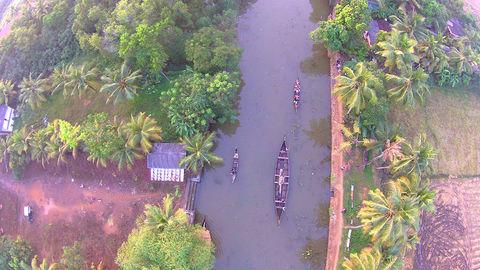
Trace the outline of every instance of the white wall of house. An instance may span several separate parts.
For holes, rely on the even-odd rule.
[[[150,168],[151,174],[151,180],[154,181],[166,181],[179,182],[183,182],[184,180],[184,169],[168,169],[156,168],[152,168],[151,170]]]

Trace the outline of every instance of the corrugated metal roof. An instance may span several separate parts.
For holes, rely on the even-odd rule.
[[[180,168],[179,163],[182,158],[185,157],[186,153],[184,146],[182,144],[168,143],[154,143],[153,151],[147,155],[147,167],[151,169],[152,168],[160,168],[169,169]]]

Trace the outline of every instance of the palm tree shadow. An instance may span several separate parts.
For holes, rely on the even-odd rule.
[[[328,118],[321,118],[317,120],[313,119],[314,120],[310,120],[310,127],[307,131],[306,129],[303,130],[308,137],[315,142],[315,146],[324,146],[330,148],[331,142],[331,133],[330,129],[331,125],[330,117],[326,117]]]

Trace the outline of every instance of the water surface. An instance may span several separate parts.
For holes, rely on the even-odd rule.
[[[250,270],[323,269],[328,223],[329,176],[330,116],[330,79],[328,75],[328,59],[324,49],[310,41],[308,33],[316,28],[316,22],[328,15],[328,1],[288,0],[258,0],[250,5],[240,17],[238,27],[239,43],[243,50],[240,66],[244,82],[239,104],[239,125],[221,130],[216,153],[225,158],[225,164],[205,173],[197,194],[197,213],[207,216],[207,221],[218,250],[215,270]],[[287,209],[283,216],[281,225],[277,227],[273,206],[273,176],[275,161],[284,135],[286,134],[290,149],[291,173],[290,188]],[[292,106],[292,85],[298,75],[302,83],[302,100],[299,112],[295,113]],[[236,146],[240,151],[240,171],[236,182],[232,185],[229,173],[233,150]]]

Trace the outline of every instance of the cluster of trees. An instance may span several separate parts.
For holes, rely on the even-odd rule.
[[[15,131],[9,137],[0,140],[1,153],[2,160],[9,154],[9,166],[13,171],[16,177],[20,179],[24,166],[33,160],[39,162],[44,166],[53,159],[59,164],[66,162],[69,155],[76,157],[79,150],[88,153],[88,160],[106,168],[108,161],[117,162],[119,170],[131,167],[136,159],[141,158],[151,150],[154,142],[161,140],[161,131],[155,120],[143,113],[133,116],[128,122],[109,120],[107,113],[100,113],[87,116],[86,120],[80,124],[73,124],[63,120],[57,119],[49,123],[46,127],[33,130],[29,130],[25,127]]]
[[[212,243],[202,238],[201,234],[204,229],[197,225],[192,225],[188,224],[188,217],[182,208],[174,212],[173,198],[168,194],[163,200],[162,207],[151,205],[146,205],[143,219],[132,232],[125,243],[119,248],[117,256],[117,263],[121,269],[125,270],[146,269],[163,269],[167,270],[184,269],[212,269],[214,260],[214,247]]]
[[[388,116],[391,105],[410,107],[421,103],[434,85],[452,88],[459,86],[468,86],[479,81],[480,41],[475,18],[465,13],[462,1],[440,0],[379,0],[378,8],[369,11],[367,0],[343,0],[335,8],[336,17],[320,23],[320,27],[311,33],[312,40],[323,43],[330,50],[342,53],[346,59],[341,74],[337,77],[334,92],[345,105],[347,113],[343,130],[345,140],[342,149],[347,151],[354,147],[368,152],[369,164],[384,172],[384,180],[388,183],[383,189],[371,190],[369,200],[365,200],[357,216],[364,234],[371,238],[371,246],[351,255],[343,264],[344,269],[398,269],[407,250],[414,248],[418,238],[417,234],[421,211],[434,211],[433,203],[435,194],[429,190],[427,176],[430,171],[430,164],[437,153],[422,134],[414,143],[402,137],[397,128],[389,122]],[[380,31],[375,43],[368,47],[363,35],[372,19],[384,19],[391,24],[390,32]],[[466,35],[458,37],[446,27],[449,19],[458,20]]]
[[[6,236],[0,236],[0,268],[6,270],[57,270],[61,269],[68,270],[83,270],[85,265],[85,260],[83,256],[82,248],[77,241],[73,245],[64,247],[62,256],[59,263],[49,263],[44,259],[39,263],[38,256],[33,256],[32,248],[30,246],[28,242],[20,238],[14,240]],[[105,269],[102,262],[97,265],[92,262],[91,269],[94,270],[103,270]]]

